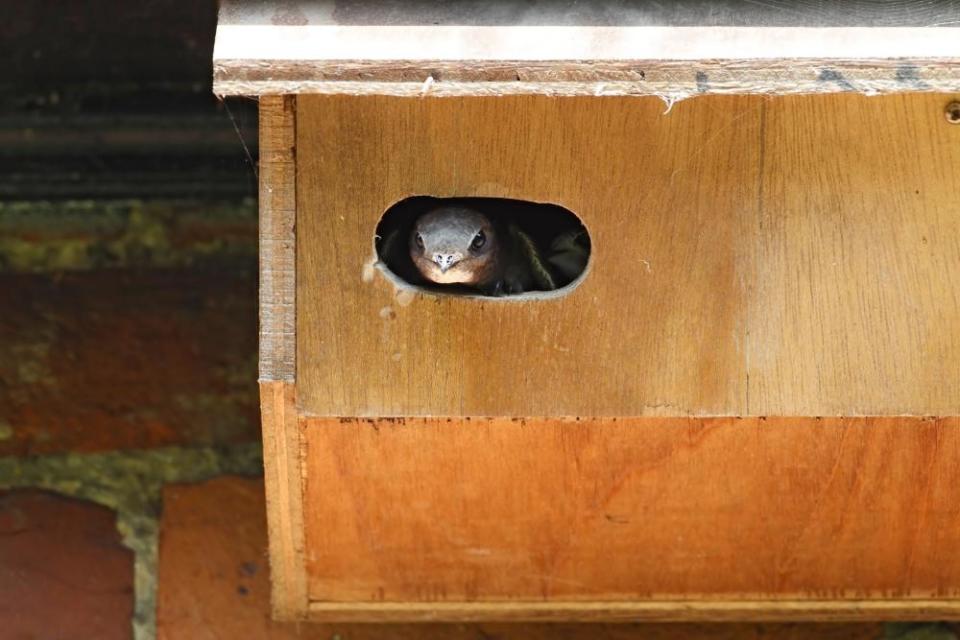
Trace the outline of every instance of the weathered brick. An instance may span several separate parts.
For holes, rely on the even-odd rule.
[[[91,639],[105,640],[130,638],[133,606],[133,553],[121,545],[113,511],[93,504],[31,489],[0,493],[0,636],[13,639],[54,638],[58,640]]]
[[[256,270],[125,269],[67,273],[60,275],[0,274],[0,456],[245,442],[259,439],[258,398],[256,384]]]
[[[266,531],[263,486],[260,480],[222,477],[200,485],[172,485],[165,488],[161,529],[158,607],[158,639],[196,638],[218,639],[251,638],[274,640],[474,640],[688,640],[876,640],[884,635],[881,623],[852,624],[430,624],[424,625],[306,624],[274,623],[269,617],[269,579],[266,561]]]

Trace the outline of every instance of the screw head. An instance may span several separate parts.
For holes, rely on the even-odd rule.
[[[960,124],[960,101],[955,101],[946,105],[944,114],[948,123],[953,124]]]

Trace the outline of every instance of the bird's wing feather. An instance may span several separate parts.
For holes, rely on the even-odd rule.
[[[572,280],[578,277],[585,269],[589,255],[589,250],[586,244],[586,234],[584,230],[578,229],[560,235],[552,241],[550,254],[546,260],[557,269],[567,280]]]
[[[536,244],[532,238],[515,225],[511,224],[509,230],[517,245],[521,257],[525,266],[537,289],[546,291],[555,290],[557,286],[555,279]]]

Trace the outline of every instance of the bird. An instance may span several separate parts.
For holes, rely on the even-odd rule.
[[[415,220],[409,239],[410,258],[422,277],[435,284],[466,286],[492,296],[512,295],[532,291],[552,291],[569,281],[568,272],[578,270],[576,276],[584,269],[588,250],[569,233],[556,238],[551,245],[551,254],[545,256],[533,239],[514,222],[488,215],[475,208],[459,204],[446,204],[428,210]],[[563,254],[579,254],[582,258],[564,258]]]

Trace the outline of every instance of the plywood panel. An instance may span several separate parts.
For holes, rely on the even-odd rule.
[[[960,173],[960,130],[943,120],[945,97],[916,95],[876,98],[847,95],[777,98],[709,96],[679,103],[666,115],[656,99],[531,97],[433,100],[301,96],[298,105],[298,394],[305,414],[359,416],[394,415],[954,415],[960,412]],[[372,233],[380,214],[394,202],[413,194],[508,197],[558,203],[581,215],[594,237],[594,260],[585,282],[565,298],[538,301],[466,300],[399,292],[372,267]]]
[[[960,420],[911,418],[855,419],[642,419],[614,420],[510,420],[506,419],[302,420],[307,446],[305,508],[309,593],[315,615],[351,609],[336,603],[367,602],[359,608],[374,617],[379,603],[388,615],[443,615],[445,606],[470,618],[470,603],[504,602],[504,618],[564,612],[570,617],[607,617],[697,614],[688,601],[700,601],[707,615],[763,613],[762,601],[782,616],[795,609],[812,615],[851,614],[866,600],[902,613],[914,601],[916,610],[960,596],[960,452]],[[434,606],[420,609],[388,605],[403,601]]]
[[[913,96],[880,99],[778,99],[767,104],[765,115],[759,241],[751,258],[753,274],[747,282],[749,307],[747,351],[751,414],[957,414],[960,410],[960,127],[946,123],[942,111],[950,99]]]
[[[722,96],[679,105],[667,116],[657,99],[552,99],[543,98],[420,100],[298,97],[298,395],[304,412],[325,415],[538,415],[736,413],[745,411],[744,331],[737,240],[755,217],[758,193],[760,101]],[[523,303],[415,295],[400,291],[372,269],[373,231],[381,214],[397,201],[412,195],[508,197],[561,204],[581,216],[594,237],[594,263],[583,285],[564,298]]]
[[[955,0],[904,0],[842,3],[732,0],[658,3],[597,0],[593,2],[499,0],[494,2],[330,2],[268,3],[245,0],[223,0],[214,51],[214,90],[220,94],[334,93],[360,95],[474,95],[540,94],[559,95],[659,95],[676,97],[715,93],[797,93],[951,91],[960,88],[955,28],[960,11]]]

